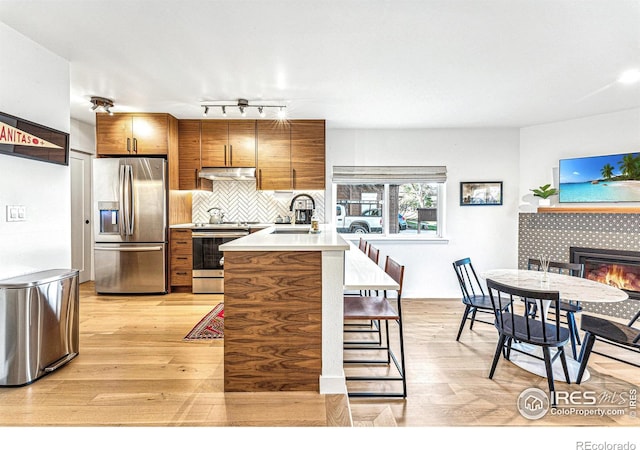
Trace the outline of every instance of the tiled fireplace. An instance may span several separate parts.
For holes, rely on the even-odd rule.
[[[519,222],[518,263],[519,268],[526,268],[528,258],[544,254],[557,261],[571,262],[573,258],[586,257],[586,276],[603,278],[607,284],[621,283],[621,288],[629,292],[630,300],[614,303],[582,303],[585,310],[630,320],[640,307],[640,296],[637,284],[640,277],[640,214],[624,213],[548,213],[520,213]],[[572,249],[587,249],[581,254],[572,256]],[[620,276],[625,277],[624,281],[619,280]]]

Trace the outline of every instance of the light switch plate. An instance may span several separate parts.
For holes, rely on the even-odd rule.
[[[9,222],[26,221],[26,206],[22,205],[6,205],[6,221]]]

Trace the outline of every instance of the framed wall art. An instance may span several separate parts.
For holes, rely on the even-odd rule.
[[[491,182],[481,181],[475,182],[460,182],[460,206],[477,206],[498,205],[502,205],[503,201],[503,190],[501,181],[493,181]]]
[[[69,134],[4,113],[0,112],[0,154],[9,155],[63,165],[69,165]]]
[[[582,157],[559,160],[559,203],[565,203],[631,202],[640,202],[640,153],[631,153]]]

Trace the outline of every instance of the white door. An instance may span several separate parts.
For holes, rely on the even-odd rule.
[[[93,279],[92,260],[92,245],[93,241],[91,233],[91,163],[92,155],[72,150],[70,154],[71,204],[71,250],[72,268],[79,270],[79,283]]]

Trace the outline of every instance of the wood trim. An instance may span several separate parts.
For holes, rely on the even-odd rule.
[[[640,213],[640,208],[636,207],[539,207],[537,210],[538,213],[618,213],[633,214]]]

